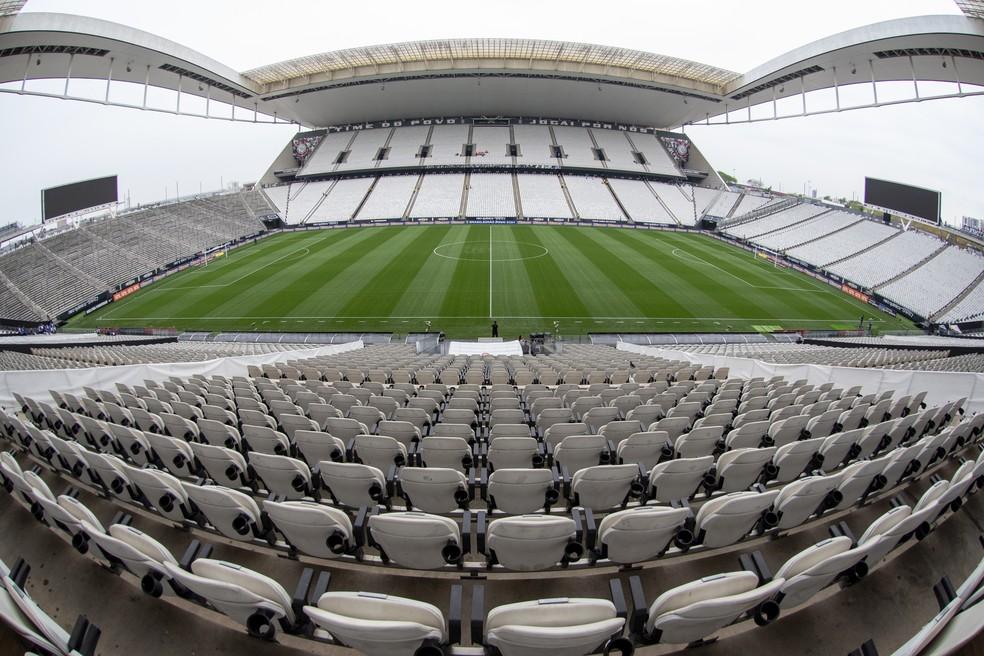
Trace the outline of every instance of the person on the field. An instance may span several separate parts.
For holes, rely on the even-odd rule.
[[[494,319],[491,328],[491,336],[494,337],[498,337],[499,335],[497,320],[496,322]]]

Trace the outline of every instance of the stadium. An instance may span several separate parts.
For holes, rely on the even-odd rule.
[[[95,17],[25,10],[26,0],[0,0],[0,95],[15,102],[71,100],[70,106],[293,128],[249,183],[132,205],[118,175],[101,176],[83,160],[69,170],[88,172],[41,190],[41,224],[11,222],[0,235],[0,653],[49,655],[232,653],[237,655],[526,656],[770,653],[940,655],[981,653],[984,599],[984,245],[979,223],[948,224],[943,195],[913,171],[908,182],[865,176],[863,199],[818,198],[728,176],[702,147],[699,128],[801,120],[945,99],[956,102],[984,94],[984,2],[960,0],[951,14],[896,18],[835,33],[779,54],[745,73],[653,52],[570,41],[508,37],[411,40],[309,54],[241,71],[163,36]]]

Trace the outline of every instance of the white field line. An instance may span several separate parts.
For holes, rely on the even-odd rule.
[[[673,255],[681,259],[685,259],[681,253],[740,281],[756,289],[768,289],[817,293],[834,293],[830,290],[824,289],[811,289],[799,287],[773,286],[766,286],[756,285],[743,278],[728,271],[702,258],[680,248],[673,248],[671,252]]]
[[[302,252],[305,256],[310,254],[310,248],[331,236],[332,231],[326,231],[327,234],[308,246],[303,247],[283,255],[265,264],[256,267],[236,278],[223,284],[193,285],[166,287],[158,288],[162,291],[177,290],[186,290],[206,288],[218,288],[230,286],[251,275],[282,260]]]
[[[489,226],[489,315],[488,319],[493,319],[492,314],[493,302],[492,298],[493,290],[493,255],[492,250],[493,246],[492,233],[492,226]]]

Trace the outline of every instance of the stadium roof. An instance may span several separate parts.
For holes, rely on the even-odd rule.
[[[435,64],[439,67],[463,61],[501,61],[505,66],[511,61],[523,62],[529,69],[540,68],[559,70],[571,65],[582,70],[587,67],[603,67],[608,74],[617,75],[620,71],[672,77],[708,85],[722,85],[738,77],[738,73],[688,60],[623,48],[583,43],[530,39],[485,38],[416,41],[354,48],[302,57],[257,68],[244,72],[244,76],[261,84],[278,85],[300,78],[342,71],[395,66],[402,70],[409,66]]]
[[[183,45],[127,26],[82,16],[17,12],[23,3],[0,0],[0,11],[16,12],[0,18],[0,92],[39,95],[217,118],[257,120],[267,116],[313,128],[386,119],[450,116],[514,116],[586,119],[668,128],[734,114],[749,108],[823,89],[891,81],[944,81],[956,83],[958,96],[984,93],[984,20],[959,15],[917,17],[882,22],[833,35],[779,56],[743,75],[693,61],[621,48],[569,42],[522,39],[458,39],[422,41],[363,47],[318,54],[264,66],[241,73]],[[70,79],[104,81],[106,92],[99,97],[69,96]],[[112,83],[126,82],[144,86],[143,103],[122,103],[111,92]],[[148,103],[147,88],[175,90],[173,106]],[[37,79],[65,80],[62,93],[30,84]],[[966,13],[981,12],[983,1],[960,2]],[[874,105],[923,99],[914,83],[914,97],[907,100],[875,101]],[[205,102],[189,103],[187,96],[196,96]]]

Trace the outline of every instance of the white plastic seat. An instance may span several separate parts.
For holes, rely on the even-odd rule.
[[[581,545],[575,541],[575,522],[572,518],[553,515],[522,515],[492,520],[488,527],[486,546],[490,560],[499,563],[507,569],[518,571],[536,571],[546,569],[559,564],[578,560],[584,551]]]
[[[818,510],[826,510],[836,505],[841,499],[840,493],[834,493],[841,477],[834,475],[827,476],[811,476],[788,483],[780,491],[775,501],[774,508],[779,517],[778,529],[783,530],[792,528],[801,524]]]
[[[263,453],[279,455],[288,455],[290,451],[290,441],[286,435],[267,426],[243,425],[242,439],[248,446],[250,450]],[[300,431],[295,431],[295,440],[297,435]]]
[[[263,500],[263,508],[273,524],[285,538],[289,544],[300,552],[311,556],[325,558],[334,558],[350,549],[353,544],[352,528],[351,521],[344,511],[322,504],[306,501],[290,501],[278,502]]]
[[[421,431],[412,423],[405,421],[387,419],[379,422],[377,430],[380,435],[384,435],[392,437],[398,440],[409,450],[410,447],[421,439]]]
[[[165,574],[164,563],[169,563],[177,567],[178,562],[166,547],[150,536],[130,526],[119,524],[111,524],[107,532],[93,531],[87,533],[89,539],[106,555],[122,563],[127,570],[142,580],[142,587],[152,595],[159,596],[164,592],[158,581]]]
[[[616,452],[617,462],[638,465],[645,471],[650,471],[662,459],[673,457],[673,445],[669,442],[668,434],[662,431],[655,432],[638,432],[621,441],[617,446]]]
[[[640,422],[633,420],[612,420],[600,427],[599,433],[612,443],[616,448],[620,446],[622,442],[637,433],[644,431],[644,428]]]
[[[469,494],[466,477],[459,471],[448,468],[429,468],[405,467],[399,471],[399,480],[402,491],[410,507],[429,513],[449,513],[467,504]]]
[[[127,501],[131,500],[130,491],[130,482],[125,470],[125,462],[115,456],[89,451],[80,452],[87,464],[90,477],[94,477],[114,496]]]
[[[814,469],[819,462],[817,454],[821,445],[826,438],[812,438],[789,443],[777,448],[772,460],[778,470],[774,479],[780,483],[786,483],[797,478],[806,471]]]
[[[200,418],[197,423],[201,439],[208,444],[216,446],[221,446],[232,449],[236,449],[240,448],[241,436],[237,428],[225,424],[211,419]]]
[[[555,448],[564,438],[574,435],[590,435],[590,430],[586,424],[579,422],[573,423],[561,423],[555,424],[548,428],[543,434],[544,441]]]
[[[777,447],[758,449],[739,449],[722,453],[716,462],[717,487],[725,492],[737,492],[747,489],[762,477],[770,478],[764,469],[770,466]]]
[[[676,500],[688,500],[694,495],[714,465],[714,459],[711,455],[698,458],[684,458],[662,462],[652,468],[649,475],[649,497],[661,503],[669,503]]]
[[[421,440],[418,450],[421,459],[426,467],[451,468],[466,474],[473,466],[473,455],[468,441],[461,437],[431,435]]]
[[[594,407],[583,414],[582,421],[588,425],[589,429],[592,433],[600,433],[604,427],[608,424],[619,420],[619,412],[617,408],[611,407]],[[633,432],[639,429],[635,428]]]
[[[488,494],[496,509],[512,514],[532,513],[556,502],[558,498],[558,493],[555,487],[554,475],[550,469],[498,469],[489,476]]]
[[[379,469],[363,464],[323,461],[318,464],[323,482],[337,502],[355,508],[366,507],[372,507],[385,496],[386,484],[385,475]]]
[[[326,632],[339,642],[369,656],[402,656],[411,655],[425,643],[444,644],[447,640],[444,617],[439,609],[429,604],[415,600],[375,593],[353,592],[326,592],[317,602],[317,606],[304,606],[304,613],[322,631]]]
[[[528,468],[543,465],[543,458],[539,451],[538,443],[534,438],[528,436],[524,437],[499,437],[491,441],[488,448],[487,459],[493,470],[504,469]]]
[[[299,499],[312,495],[313,488],[311,471],[303,461],[291,457],[254,452],[250,454],[250,459],[249,463],[267,491],[287,499]]]
[[[709,576],[674,588],[660,595],[649,608],[645,631],[650,640],[662,643],[685,644],[705,638],[735,621],[742,615],[775,595],[784,583],[784,579],[778,578],[759,587],[757,575],[746,570]]]
[[[890,455],[873,460],[860,461],[849,465],[839,473],[837,489],[840,494],[840,501],[832,508],[836,510],[843,510],[856,504],[867,495],[876,491],[884,486],[884,478],[882,474],[891,457]]]
[[[868,549],[864,547],[852,548],[852,540],[844,535],[822,541],[798,553],[787,560],[776,573],[774,577],[784,579],[777,598],[779,604],[785,608],[793,608],[807,601],[837,579],[840,575],[857,567],[867,555]],[[864,564],[857,571],[862,575],[868,570]]]
[[[340,462],[345,460],[346,445],[341,439],[324,432],[300,430],[295,432],[293,437],[298,456],[307,462],[310,467],[318,467],[320,462],[329,461]]]
[[[581,656],[592,653],[622,631],[625,620],[617,616],[615,607],[610,601],[599,599],[571,598],[560,598],[516,603],[499,606],[490,611],[485,623],[486,632],[485,643],[494,647],[504,656]]]
[[[679,457],[684,458],[700,457],[710,455],[722,450],[724,446],[723,427],[719,426],[706,426],[691,431],[682,435],[675,439],[674,447]],[[658,421],[652,429],[659,430],[654,427],[659,425]],[[669,438],[674,439],[671,432]]]
[[[237,451],[223,447],[196,443],[191,443],[192,450],[198,461],[202,466],[209,477],[220,485],[235,487],[247,484],[248,480],[248,467],[244,456]]]
[[[291,627],[295,622],[290,596],[279,583],[264,575],[228,562],[203,558],[193,561],[189,572],[171,563],[163,564],[167,576],[205,599],[214,607],[235,621],[247,627],[250,633],[268,639],[273,639],[281,619]]]
[[[396,439],[388,436],[367,435],[363,434],[355,437],[353,441],[353,457],[356,461],[370,466],[387,473],[393,466],[402,467],[407,463],[407,454],[406,447]]]
[[[237,491],[215,485],[201,486],[189,483],[182,483],[186,493],[210,523],[223,535],[231,539],[248,541],[252,540],[261,524],[261,516],[259,508],[251,496]]]
[[[624,507],[630,497],[640,497],[643,491],[639,478],[639,467],[626,463],[625,465],[599,465],[581,469],[573,474],[571,490],[574,497],[573,501],[575,505],[586,507],[596,511],[606,510],[618,506]]]
[[[690,513],[689,508],[674,508],[655,506],[641,506],[608,514],[602,520],[598,528],[598,539],[604,547],[607,558],[614,562],[624,564],[640,562],[656,558],[664,552],[673,538],[685,525]]]
[[[438,569],[446,565],[460,562],[463,555],[462,551],[460,530],[456,521],[450,518],[419,512],[392,512],[370,516],[368,523],[370,538],[381,549],[383,557],[399,565],[415,569]]]
[[[764,516],[774,502],[780,491],[774,490],[761,493],[751,491],[735,492],[711,499],[704,503],[698,511],[695,522],[695,532],[701,544],[708,548],[712,548],[729,545],[739,541],[751,532],[762,518],[764,526]]]
[[[194,476],[195,472],[194,455],[190,443],[182,439],[151,433],[144,433],[148,440],[154,452],[169,472],[177,476]]]
[[[554,459],[569,471],[571,475],[584,468],[602,464],[602,456],[607,453],[607,444],[603,436],[597,435],[573,435],[565,438],[557,445],[554,451]]]
[[[819,454],[823,457],[821,468],[823,472],[829,472],[835,469],[850,456],[857,441],[861,436],[861,430],[856,429],[850,431],[842,432],[833,434],[825,438],[819,450]]]
[[[838,410],[830,410],[810,419],[807,423],[806,430],[810,433],[811,437],[825,437],[832,434],[834,430],[842,411]]]
[[[154,469],[145,469],[128,466],[126,470],[130,479],[144,499],[162,515],[172,521],[181,522],[190,516],[191,512],[188,495],[180,481],[170,473]]]
[[[806,435],[806,428],[810,418],[805,415],[798,415],[779,420],[770,419],[771,423],[768,432],[769,437],[775,446],[782,446],[797,441]]]
[[[725,443],[728,449],[749,448],[756,448],[766,445],[766,439],[771,425],[769,421],[751,421],[729,431],[725,439]]]
[[[332,417],[327,417],[322,425],[323,431],[347,443],[353,438],[359,435],[369,434],[370,432],[364,424],[353,419]]]

